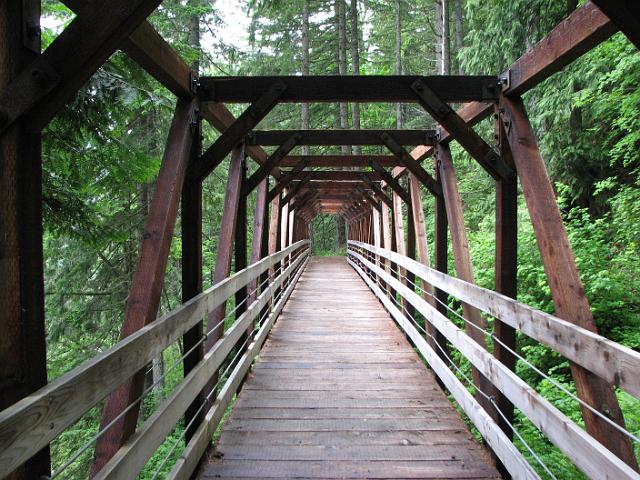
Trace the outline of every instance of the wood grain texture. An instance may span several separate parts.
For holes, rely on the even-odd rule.
[[[199,478],[499,478],[483,448],[475,442],[431,374],[366,286],[342,258],[313,258],[307,266],[243,389],[215,448],[211,451]]]

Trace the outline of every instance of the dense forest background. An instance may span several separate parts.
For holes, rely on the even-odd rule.
[[[44,133],[45,275],[49,378],[54,379],[117,341],[143,224],[152,194],[174,104],[171,94],[119,52],[104,65]],[[192,64],[206,75],[377,74],[495,74],[502,71],[581,3],[574,0],[239,0],[251,21],[246,33],[248,48],[238,48],[220,35],[225,19],[225,3],[203,0],[166,0],[150,20],[162,35]],[[586,291],[602,334],[633,349],[640,349],[640,54],[622,34],[617,34],[527,94],[525,99],[558,197]],[[279,105],[261,124],[261,128],[429,128],[433,122],[416,104],[315,105]],[[477,282],[484,287],[493,287],[494,191],[492,179],[455,144],[454,151]],[[519,300],[551,313],[553,305],[524,203],[519,208]],[[204,288],[211,286],[227,169],[224,163],[204,183]],[[180,345],[169,349],[148,368],[149,384],[158,383],[145,399],[144,418],[181,378]],[[515,428],[558,478],[583,478],[560,452],[549,444],[528,421],[518,415]],[[522,356],[570,391],[574,391],[567,360],[522,336],[519,349]],[[97,431],[100,408],[96,408],[57,440],[52,451],[54,466],[60,466]],[[314,249],[320,254],[342,252],[344,224],[334,217],[317,217],[313,232]],[[577,404],[547,380],[519,362],[518,373],[576,421],[581,422]],[[180,304],[180,234],[177,226],[162,297],[162,313]],[[56,0],[44,0],[45,26],[43,37],[46,46],[73,15]],[[142,479],[167,470],[181,449],[170,452],[173,443],[181,441],[179,427],[146,467]],[[640,407],[627,394],[618,393],[631,431],[640,434]],[[78,479],[85,475],[92,455],[90,448],[61,475]],[[433,241],[433,203],[424,194],[428,241]],[[494,126],[487,120],[477,128],[492,143]],[[205,128],[205,146],[217,136],[213,128]],[[469,368],[461,358],[455,358],[464,370]],[[363,152],[384,153],[371,146]],[[245,106],[232,106],[237,115]]]

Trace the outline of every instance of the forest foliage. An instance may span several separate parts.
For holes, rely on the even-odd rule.
[[[49,379],[54,379],[117,342],[144,221],[151,200],[174,104],[173,96],[119,51],[98,71],[43,134],[45,238],[44,252]],[[448,2],[448,56],[442,50],[442,25],[438,25],[436,12],[441,0],[350,1],[306,0],[248,0],[240,2],[249,18],[246,49],[227,43],[220,34],[229,2],[166,0],[149,21],[191,63],[197,62],[202,75],[299,75],[308,57],[308,74],[429,74],[444,73],[493,74],[501,72],[575,8],[579,2],[547,0],[456,0]],[[589,301],[602,334],[633,349],[640,349],[640,56],[626,37],[618,33],[528,93],[525,99],[555,189]],[[260,128],[300,128],[306,119],[310,128],[353,127],[358,116],[360,128],[431,127],[434,123],[416,104],[392,104],[350,105],[313,104],[306,115],[299,105],[280,105],[261,123]],[[494,191],[492,179],[455,144],[453,149],[468,230],[475,275],[480,286],[494,286]],[[522,302],[552,313],[553,305],[527,211],[520,194],[518,237],[518,297]],[[203,243],[205,288],[211,285],[228,167],[224,162],[204,183]],[[521,336],[518,350],[527,360],[569,390],[574,391],[568,361],[535,342]],[[581,478],[580,474],[525,418],[517,417],[516,428],[558,478]],[[151,367],[149,384],[166,370],[163,382],[145,400],[144,418],[182,377],[181,367],[169,368],[180,355],[180,345],[167,350]],[[99,411],[97,407],[54,443],[52,455],[57,467],[97,431]],[[176,226],[161,303],[161,313],[180,305],[180,225]],[[519,375],[577,422],[581,421],[577,404],[522,363],[517,364]],[[330,217],[318,217],[313,225],[314,248],[318,254],[344,253],[339,231],[343,226]],[[45,47],[73,16],[55,0],[43,1]],[[636,401],[619,393],[630,431],[640,434],[640,410]],[[140,477],[150,479],[172,444],[165,443]],[[434,204],[424,193],[427,236],[432,247]],[[308,10],[309,52],[302,51],[305,3]],[[476,129],[492,144],[493,124],[486,120]],[[85,472],[91,456],[87,453],[74,467],[72,478]],[[218,136],[213,128],[205,128],[205,146]],[[311,148],[311,153],[338,151],[330,148]],[[366,147],[363,152],[385,153],[377,147]],[[470,368],[462,358],[456,358],[464,370]],[[180,427],[172,439],[180,441]],[[237,115],[244,106],[231,107]],[[424,168],[434,170],[429,159]]]

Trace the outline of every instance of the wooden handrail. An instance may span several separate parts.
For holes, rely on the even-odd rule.
[[[280,287],[295,272],[307,255],[301,254],[277,277],[269,285],[214,345],[184,379],[160,405],[156,410],[140,427],[136,432],[118,451],[94,478],[95,480],[112,479],[128,479],[140,472],[150,457],[173,429],[188,407],[197,397],[242,337],[255,318],[269,301],[274,291]]]
[[[212,310],[224,302],[240,288],[256,278],[287,256],[308,245],[309,240],[302,240],[252,265],[219,283],[121,341],[109,349],[84,363],[6,409],[0,412],[0,479],[7,475],[49,443],[107,395],[148,363],[167,347],[178,339]]]
[[[640,353],[597,334],[550,314],[538,310],[498,293],[447,275],[397,253],[381,248],[355,241],[349,243],[389,260],[407,269],[426,282],[441,290],[446,292],[515,328],[531,338],[544,344],[567,358],[640,399],[640,377],[637,373],[640,369]]]
[[[591,478],[638,479],[640,475],[572,421],[504,365],[474,341],[462,330],[412,290],[354,250],[349,249],[349,256],[374,273],[412,305],[423,317],[433,325],[497,388],[580,469]],[[350,241],[351,246],[372,252],[377,248],[363,243]],[[386,255],[387,251],[383,251],[378,254],[396,263],[404,260],[396,256]]]

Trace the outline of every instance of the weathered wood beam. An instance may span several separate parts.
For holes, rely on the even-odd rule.
[[[514,172],[505,164],[492,147],[488,145],[480,135],[445,102],[432,90],[418,80],[412,86],[416,93],[422,107],[468,152],[495,180],[514,177]],[[494,88],[500,88],[497,83]]]
[[[566,231],[555,198],[555,194],[538,147],[537,141],[521,98],[504,98],[501,103],[504,111],[501,117],[520,180],[554,302],[557,316],[596,333],[597,327],[582,285]],[[612,386],[581,366],[571,362],[571,368],[578,396],[599,412],[607,412],[607,417],[624,427],[624,419]],[[581,406],[586,429],[591,435],[634,469],[638,470],[638,464],[628,437],[586,408]]]
[[[227,109],[225,105],[219,103],[209,102],[200,104],[200,115],[205,119],[220,132],[224,132],[228,128],[236,121],[236,117]],[[268,155],[265,150],[258,146],[246,146],[245,149],[248,155],[261,165],[267,161]],[[273,177],[279,178],[280,174],[279,168],[275,167],[270,172]]]
[[[408,169],[414,176],[418,178],[427,189],[435,196],[442,196],[442,191],[441,186],[436,182],[430,174],[426,172],[422,166],[412,158],[410,154],[406,151],[404,147],[397,142],[392,135],[385,133],[381,137],[383,141],[391,152],[395,155],[401,165]]]
[[[0,356],[0,412],[36,391],[47,383],[47,353],[45,323],[45,304],[43,258],[41,133],[30,128],[28,118],[15,123],[0,138],[0,308],[1,315]],[[0,1],[0,89],[9,84],[40,52],[40,0]],[[49,476],[51,472],[49,448],[45,446],[7,477],[13,480],[27,480]],[[35,30],[29,35],[29,26]]]
[[[277,166],[281,159],[294,148],[299,139],[297,135],[294,134],[281,145],[278,148],[248,179],[243,186],[243,195],[247,195],[252,192],[255,187],[264,179],[269,175],[273,168]]]
[[[454,254],[457,277],[469,283],[475,283],[464,219],[462,201],[458,190],[456,174],[448,145],[438,145],[436,149],[444,200]],[[486,323],[479,310],[463,302],[463,314],[466,321],[464,327],[468,335],[479,345],[486,350],[487,346],[483,333],[476,329],[474,325],[486,330]],[[486,377],[481,374],[477,368],[472,369],[475,386],[487,395],[495,397],[497,393],[495,388]],[[495,419],[495,409],[484,395],[476,394],[478,401],[491,416]]]
[[[250,133],[246,134],[246,145],[279,146],[290,137],[297,134],[301,137],[297,145],[306,146],[377,145],[383,145],[381,138],[382,133],[392,134],[397,142],[403,145],[434,145],[437,140],[437,136],[435,130],[359,130],[338,129],[334,130],[255,130]]]
[[[181,270],[182,286],[182,302],[185,303],[202,292],[202,182],[184,183],[181,198],[181,246],[182,266]],[[204,356],[204,346],[201,342],[204,326],[202,320],[183,335],[183,351],[192,351],[183,359],[183,375],[185,378]],[[185,438],[187,443],[193,435],[204,417],[199,407],[203,399],[197,398],[185,411],[184,421],[186,425],[192,424],[185,433]],[[199,117],[194,131],[193,142],[190,154],[190,163],[195,162],[201,153],[201,131],[202,123]],[[191,422],[197,416],[196,420]]]
[[[357,187],[356,190],[357,194],[359,194],[368,203],[376,210],[380,212],[381,210],[380,204],[366,191],[361,187]]]
[[[245,135],[253,129],[275,106],[278,98],[287,86],[281,83],[274,83],[265,93],[241,114],[220,136],[203,154],[189,174],[191,179],[198,180],[202,180],[208,176],[224,159],[234,147],[240,143]],[[277,145],[283,144],[287,139],[285,139]]]
[[[109,14],[106,16],[102,5],[89,3],[82,11],[48,47],[45,51],[24,68],[20,74],[0,90],[0,133],[4,132],[11,124],[29,112],[34,131],[43,128],[74,95],[77,91],[154,9],[160,4],[161,0],[115,0],[109,4]]]
[[[178,100],[159,174],[156,183],[155,192],[145,226],[136,268],[127,301],[123,323],[120,334],[121,340],[155,320],[163,286],[165,270],[167,262],[180,199],[192,147],[193,135],[192,123],[195,116],[196,100]],[[135,431],[140,405],[139,401],[120,419],[97,440],[92,473],[97,473]],[[117,389],[108,397],[103,410],[101,429],[109,424],[142,394],[144,383],[144,372],[140,371]]]
[[[309,167],[342,168],[346,167],[359,168],[369,167],[370,158],[376,161],[381,165],[385,167],[394,167],[398,165],[398,162],[394,155],[328,155],[307,155],[311,158],[308,163]],[[302,159],[303,155],[287,155],[279,163],[280,167],[293,167]]]
[[[281,97],[280,102],[306,103],[320,102],[416,102],[409,85],[419,79],[436,91],[442,97],[450,101],[460,102],[469,101],[495,101],[499,92],[491,88],[498,79],[494,76],[404,76],[394,75],[370,76],[281,76],[221,77],[202,77],[201,82],[204,101],[210,101],[230,103],[251,103],[261,96],[274,81],[283,81],[287,86],[287,92]]]
[[[375,162],[371,162],[370,164],[375,171],[380,175],[381,179],[385,181],[388,186],[391,187],[393,191],[403,199],[407,205],[410,205],[411,200],[409,195],[394,177],[382,167]],[[372,173],[365,173],[369,178],[373,180],[371,177]]]
[[[283,200],[284,203],[288,203],[290,201],[300,192],[301,188],[309,183],[309,178],[303,177],[302,179],[294,184],[292,184],[287,194]]]
[[[379,184],[371,180],[368,174],[362,174],[362,178],[365,183],[375,194],[377,196],[390,208],[392,208],[392,202],[390,198],[386,194],[379,185]]]
[[[363,171],[348,170],[316,170],[312,171],[308,171],[291,173],[291,180],[301,180],[305,178],[312,182],[317,181],[333,181],[337,183],[357,182],[362,183],[361,174],[362,176]],[[380,181],[381,176],[374,172],[367,172],[367,173],[373,181]],[[290,174],[284,174],[283,177]]]

